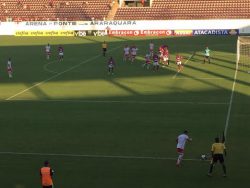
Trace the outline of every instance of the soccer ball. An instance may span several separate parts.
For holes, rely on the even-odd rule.
[[[201,157],[202,160],[206,160],[207,158],[205,154],[202,154]]]

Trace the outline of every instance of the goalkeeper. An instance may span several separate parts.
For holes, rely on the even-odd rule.
[[[211,151],[212,156],[212,160],[211,162],[209,171],[208,176],[212,176],[212,173],[214,165],[219,161],[222,166],[224,174],[223,173],[223,177],[226,177],[226,167],[224,163],[224,154],[226,157],[226,148],[224,143],[222,141],[221,143],[218,137],[216,139],[215,137],[215,142],[212,146]]]
[[[203,64],[204,62],[204,65],[207,60],[210,65],[210,50],[207,46],[204,51],[204,57]]]

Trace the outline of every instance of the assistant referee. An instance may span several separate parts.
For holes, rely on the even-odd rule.
[[[208,171],[208,176],[212,176],[212,173],[214,165],[219,161],[222,166],[224,174],[223,173],[223,177],[226,177],[226,167],[224,163],[224,154],[226,157],[226,149],[225,144],[220,142],[219,138],[217,138],[219,137],[215,138],[215,143],[213,144],[212,145],[211,151],[212,155],[212,160],[210,166],[209,173]]]

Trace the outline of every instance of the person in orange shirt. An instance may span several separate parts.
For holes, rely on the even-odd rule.
[[[47,161],[44,162],[44,168],[43,166],[40,170],[40,174],[42,186],[44,188],[52,188],[53,186],[53,182],[52,177],[54,173],[54,170],[49,166],[49,162]]]

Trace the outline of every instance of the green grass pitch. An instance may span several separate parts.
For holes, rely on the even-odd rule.
[[[163,187],[176,188],[180,187],[193,188],[228,187],[226,188],[247,187],[250,170],[250,153],[248,149],[250,130],[249,126],[250,118],[250,76],[240,67],[235,84],[232,101],[231,96],[234,80],[236,65],[236,44],[237,38],[233,36],[227,37],[216,36],[153,38],[123,38],[93,37],[80,38],[46,37],[6,37],[0,37],[0,181],[1,187],[12,188],[34,188],[40,186],[39,169],[42,165],[44,160],[48,159],[55,171],[54,182],[56,188],[159,188]],[[206,176],[210,162],[198,160],[201,154],[209,152],[215,136],[220,136],[226,125],[226,118],[229,118],[227,139],[228,155],[226,159],[226,164],[228,168],[228,177],[223,179],[221,166],[217,165],[212,178]],[[171,58],[170,67],[160,69],[158,73],[142,68],[143,59],[151,39],[157,47],[161,44],[169,45]],[[176,152],[176,136],[186,129],[190,131],[193,142],[187,144],[184,158],[189,160],[184,161],[182,168],[176,168],[175,164]],[[123,48],[125,44],[136,44],[139,49],[137,58],[134,64],[122,61]],[[176,52],[184,55],[186,64],[183,72],[177,74],[174,62]],[[114,76],[108,75],[106,61],[112,55],[117,63]],[[8,57],[12,57],[14,73],[14,79],[7,78],[6,64]],[[212,63],[202,64],[203,58],[203,50],[207,45],[211,49]],[[58,44],[63,44],[65,51],[65,58],[63,62],[57,62],[57,48]],[[52,56],[50,61],[46,60],[43,47],[49,42],[52,47]],[[101,55],[101,43],[105,40],[108,44],[108,53],[106,58]],[[48,155],[50,154],[69,154],[67,155]],[[231,112],[228,116],[231,101]],[[108,156],[122,156],[117,158]],[[15,152],[10,154],[5,152]]]

